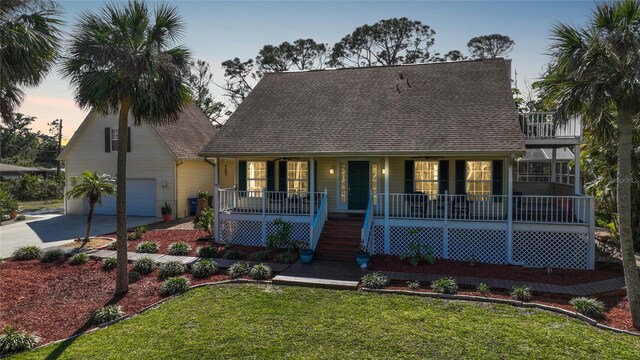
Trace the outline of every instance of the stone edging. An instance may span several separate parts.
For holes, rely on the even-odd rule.
[[[442,299],[481,302],[490,303],[505,304],[517,307],[530,308],[536,308],[556,313],[576,319],[603,330],[607,330],[619,333],[640,337],[640,333],[633,332],[609,326],[599,323],[595,320],[579,313],[570,311],[562,308],[538,303],[528,302],[524,302],[508,299],[491,298],[471,295],[448,294],[444,294],[425,292],[421,292],[406,290],[398,290],[376,289],[362,288],[361,291],[382,294],[391,294],[408,295]]]

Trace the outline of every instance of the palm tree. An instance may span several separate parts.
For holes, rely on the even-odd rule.
[[[640,280],[636,266],[631,225],[631,197],[632,161],[634,123],[640,114],[640,2],[636,0],[626,0],[621,2],[598,4],[586,27],[580,28],[559,24],[553,30],[552,59],[544,78],[538,85],[542,92],[558,110],[560,121],[577,114],[582,115],[587,129],[595,135],[617,143],[617,203],[619,235],[627,291],[634,327],[640,328]]]
[[[118,113],[117,182],[117,245],[118,271],[116,281],[116,294],[128,292],[127,254],[126,249],[126,169],[128,134],[127,127],[130,114],[134,125],[138,126],[143,123],[160,124],[176,121],[180,112],[190,100],[189,90],[184,81],[189,69],[190,53],[186,48],[179,46],[171,47],[183,32],[184,24],[175,7],[160,5],[155,8],[152,17],[146,4],[139,1],[131,1],[126,4],[106,5],[100,13],[83,13],[73,31],[67,57],[63,60],[62,75],[69,79],[74,90],[75,100],[80,107],[87,109],[91,108],[104,113]]]
[[[0,5],[0,115],[5,121],[21,103],[24,96],[21,86],[36,86],[44,79],[58,54],[59,42],[59,26],[62,22],[57,18],[59,14],[53,1],[19,0],[1,0]]]
[[[65,194],[69,198],[73,198],[77,199],[82,198],[86,198],[89,205],[89,211],[87,223],[86,235],[83,241],[88,242],[90,239],[90,235],[95,205],[102,203],[102,197],[116,194],[116,187],[112,178],[108,175],[98,175],[96,172],[84,171],[82,175],[78,178],[79,182],[70,190]]]

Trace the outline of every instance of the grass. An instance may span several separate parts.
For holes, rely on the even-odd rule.
[[[141,315],[79,338],[21,354],[15,359],[72,358],[96,359],[249,358],[459,358],[613,358],[618,359],[635,358],[640,351],[640,340],[634,337],[601,330],[569,318],[539,310],[517,308],[505,305],[468,303],[407,296],[265,285],[224,285],[193,289],[179,297]]]
[[[28,201],[18,202],[20,210],[24,212],[29,211],[35,211],[47,209],[60,208],[64,208],[64,201],[62,198],[60,199],[41,200],[35,201]]]

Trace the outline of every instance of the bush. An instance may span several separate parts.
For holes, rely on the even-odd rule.
[[[370,273],[365,275],[361,280],[364,287],[372,289],[380,289],[389,284],[389,278],[381,273],[379,272]]]
[[[270,267],[267,265],[262,263],[256,265],[252,267],[249,273],[250,277],[256,280],[267,280],[271,278],[272,276],[272,271]]]
[[[52,249],[44,252],[41,258],[41,262],[46,263],[50,263],[55,262],[60,260],[64,257],[64,253],[62,250],[58,249]]]
[[[591,318],[597,319],[602,318],[604,310],[605,310],[603,302],[593,298],[579,297],[570,300],[570,303],[577,312]]]
[[[164,296],[168,296],[182,293],[188,290],[190,283],[188,279],[183,276],[176,277],[172,277],[164,281],[160,286],[160,294]]]
[[[249,274],[250,270],[248,263],[244,262],[238,262],[229,267],[229,268],[227,272],[233,279],[240,278]]]
[[[40,200],[59,199],[63,197],[64,183],[64,178],[43,178],[37,175],[29,174],[23,174],[20,179],[14,180],[6,180],[2,182],[6,185],[7,191],[15,198],[20,201],[33,201]]]
[[[418,290],[420,287],[420,283],[417,281],[408,281],[407,283],[407,287],[412,290]]]
[[[481,294],[484,295],[490,293],[490,289],[488,285],[484,283],[479,283],[476,288],[476,291]]]
[[[134,231],[135,232],[128,232],[127,235],[127,240],[130,241],[141,239],[142,235]]]
[[[87,263],[89,258],[88,257],[85,253],[79,253],[72,256],[68,259],[68,263],[71,265],[81,265]]]
[[[229,249],[231,250],[226,251],[224,255],[224,258],[230,260],[236,260],[241,258],[243,254],[242,253],[241,251],[233,249]]]
[[[532,297],[529,288],[525,286],[522,286],[518,287],[513,287],[510,294],[513,299],[519,301],[526,302],[530,301]]]
[[[111,270],[117,268],[117,259],[113,257],[107,257],[109,258],[104,258],[102,262],[102,266],[103,270]]]
[[[154,270],[155,266],[154,262],[151,258],[147,257],[143,257],[133,262],[132,270],[141,274],[141,275],[145,275],[150,273]]]
[[[205,278],[215,274],[218,270],[216,263],[210,260],[203,259],[198,261],[192,266],[191,271],[194,277],[199,278]]]
[[[39,259],[42,255],[42,250],[36,246],[30,245],[28,246],[23,246],[16,249],[13,253],[13,258],[16,260],[28,260]]]
[[[197,250],[197,255],[198,257],[209,258],[213,258],[217,256],[218,254],[218,248],[214,246],[204,246],[206,247],[202,247]]]
[[[107,245],[107,249],[109,250],[116,251],[117,249],[117,241],[113,241]]]
[[[3,330],[0,336],[0,356],[19,352],[31,349],[37,346],[38,338],[34,335],[19,331],[10,326],[6,326]]]
[[[120,306],[108,305],[93,312],[90,319],[91,323],[95,325],[99,325],[115,320],[124,316],[124,315]]]
[[[265,261],[269,259],[270,253],[270,252],[265,250],[263,251],[259,251],[251,254],[250,256],[251,260],[260,262],[261,261]]]
[[[170,255],[180,256],[184,256],[188,255],[191,250],[191,246],[184,242],[177,242],[169,244],[168,253]]]
[[[283,253],[281,253],[276,256],[275,260],[277,263],[290,264],[294,263],[297,259],[295,255],[291,253],[287,252]]]
[[[404,253],[399,256],[400,260],[409,259],[409,263],[414,266],[418,266],[419,264],[424,262],[428,264],[432,265],[436,263],[436,259],[433,248],[430,245],[421,243],[414,238],[423,230],[419,229],[412,229],[408,231],[408,236],[410,239],[408,246],[408,251]]]
[[[162,263],[159,267],[159,274],[158,274],[161,279],[166,279],[171,277],[175,277],[183,274],[186,270],[186,266],[182,263],[178,261],[167,261],[169,262]]]
[[[196,221],[193,228],[206,231],[210,233],[210,237],[213,239],[215,235],[214,233],[215,229],[214,225],[215,217],[215,212],[213,208],[206,208],[202,209],[197,221]]]
[[[141,253],[157,253],[159,250],[159,246],[157,243],[153,242],[143,242],[136,246],[136,252]]]
[[[432,290],[436,293],[445,294],[456,294],[458,291],[458,287],[456,281],[452,278],[441,278],[432,282],[431,285]]]

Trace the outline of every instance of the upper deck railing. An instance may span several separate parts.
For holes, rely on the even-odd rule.
[[[580,139],[582,135],[582,120],[578,117],[569,118],[565,123],[558,123],[553,112],[531,112],[525,113],[519,115],[521,129],[523,133],[525,140],[540,140],[563,139]]]

